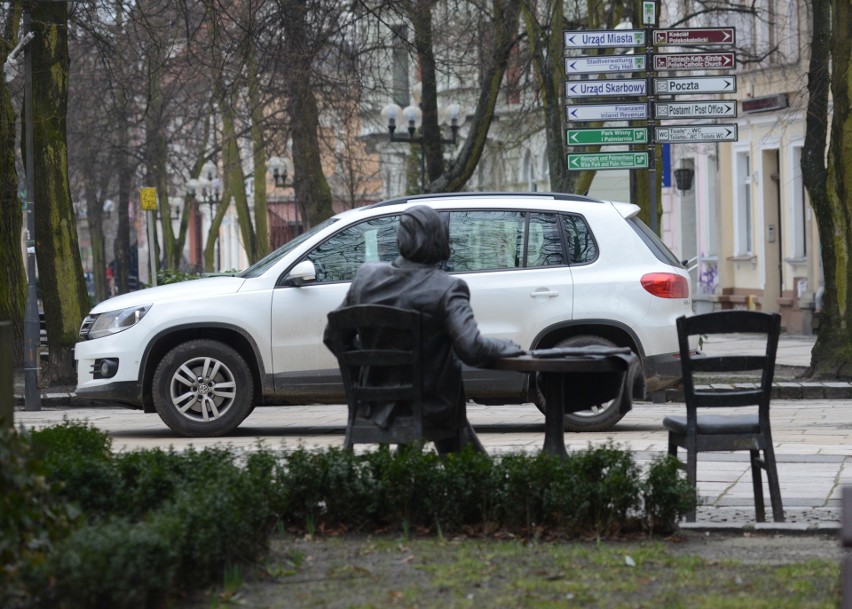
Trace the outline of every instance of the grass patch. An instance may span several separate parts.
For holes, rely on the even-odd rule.
[[[405,607],[432,609],[495,607],[559,607],[679,609],[812,609],[837,607],[839,597],[839,560],[809,560],[780,564],[709,559],[690,552],[690,541],[537,542],[467,538],[454,540],[350,537],[313,540],[275,537],[268,563],[289,564],[287,571],[261,571],[249,578],[240,593],[240,603],[246,607],[283,608],[330,608],[375,609]],[[212,591],[184,605],[180,609],[198,609],[211,606],[221,591]],[[294,555],[301,557],[296,565],[291,560]]]

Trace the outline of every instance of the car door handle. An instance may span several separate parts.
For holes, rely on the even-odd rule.
[[[551,298],[559,296],[559,292],[555,291],[546,288],[543,288],[532,291],[529,295],[533,298]]]

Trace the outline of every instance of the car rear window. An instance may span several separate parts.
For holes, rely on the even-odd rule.
[[[679,268],[683,268],[683,264],[646,224],[637,217],[626,218],[627,222],[633,229],[646,245],[656,258],[663,262]]]

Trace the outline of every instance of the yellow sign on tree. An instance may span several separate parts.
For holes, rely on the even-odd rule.
[[[157,211],[158,208],[157,203],[157,192],[155,187],[145,187],[140,189],[141,207],[143,211]]]

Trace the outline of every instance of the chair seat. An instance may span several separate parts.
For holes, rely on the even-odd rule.
[[[758,414],[752,415],[701,415],[697,417],[697,433],[709,435],[732,434],[748,434],[760,432]],[[687,416],[666,416],[663,421],[663,426],[668,430],[675,433],[687,434]]]

